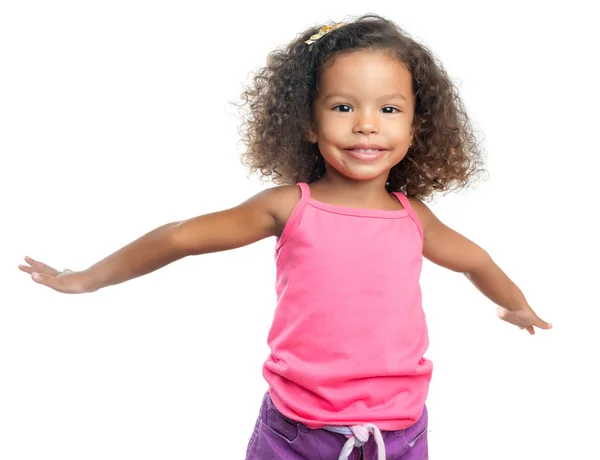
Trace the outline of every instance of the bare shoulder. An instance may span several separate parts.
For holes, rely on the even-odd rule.
[[[301,198],[301,192],[300,187],[293,185],[285,185],[270,188],[259,193],[250,199],[259,201],[264,208],[272,217],[275,221],[277,236],[280,235],[294,209]]]
[[[420,200],[416,198],[408,197],[409,202],[414,211],[421,222],[424,231],[432,221],[436,219],[435,215],[433,213],[427,205]]]

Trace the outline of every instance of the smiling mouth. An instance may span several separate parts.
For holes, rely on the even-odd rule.
[[[381,157],[386,150],[384,149],[369,149],[352,148],[348,149],[343,149],[346,151],[353,157],[360,160],[372,160]]]

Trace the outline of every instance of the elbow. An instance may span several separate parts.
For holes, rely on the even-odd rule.
[[[470,279],[482,273],[487,271],[491,266],[496,265],[489,253],[482,249],[478,253],[476,257],[471,260],[467,267],[465,267],[462,271],[465,276]]]
[[[167,239],[172,252],[179,258],[187,257],[193,254],[189,239],[186,235],[187,233],[182,225],[185,221],[175,222],[168,224],[165,227]]]

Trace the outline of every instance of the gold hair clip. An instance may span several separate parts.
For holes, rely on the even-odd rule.
[[[346,22],[337,23],[330,25],[326,25],[320,28],[318,33],[311,36],[310,39],[305,41],[306,44],[310,45],[308,50],[312,49],[312,46],[315,42],[328,33],[343,26],[347,24]]]

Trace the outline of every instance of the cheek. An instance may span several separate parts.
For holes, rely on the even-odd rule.
[[[388,130],[388,134],[390,138],[399,143],[410,142],[411,134],[411,124],[407,122],[403,122],[400,124],[395,124],[394,126],[390,126],[390,129]]]
[[[349,119],[343,119],[339,117],[324,118],[324,123],[321,124],[320,129],[321,134],[326,138],[329,137],[335,137],[348,132],[348,130],[351,130],[351,124]]]

